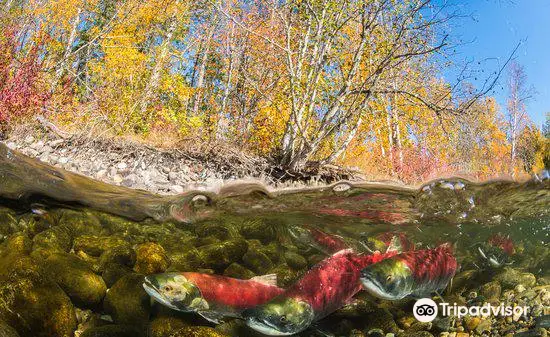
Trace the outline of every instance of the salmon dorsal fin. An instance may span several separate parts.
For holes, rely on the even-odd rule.
[[[273,286],[277,286],[277,274],[265,274],[267,275],[256,276],[251,278],[250,280],[266,285]]]
[[[402,247],[400,239],[396,236],[393,236],[386,250],[386,253],[394,252],[398,253],[402,253],[403,251],[403,247]]]
[[[346,248],[348,249],[343,249],[337,252],[332,255],[333,257],[345,254],[352,253],[354,252],[354,250],[350,248]]]

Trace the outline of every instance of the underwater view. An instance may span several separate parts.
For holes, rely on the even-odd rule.
[[[156,336],[254,336],[277,335],[317,336],[547,336],[550,322],[550,181],[547,177],[522,183],[501,180],[478,184],[457,178],[434,180],[417,189],[389,184],[341,182],[325,187],[270,192],[260,185],[249,183],[227,185],[217,192],[193,191],[176,196],[164,196],[113,186],[46,165],[0,145],[0,336]],[[469,307],[489,305],[527,308],[500,315],[478,315],[474,312],[439,315],[427,323],[416,318],[412,308],[418,298],[431,298],[437,303]]]

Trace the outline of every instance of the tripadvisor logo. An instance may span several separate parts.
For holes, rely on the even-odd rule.
[[[444,302],[437,304],[431,299],[427,298],[423,298],[418,300],[417,300],[413,307],[413,314],[416,319],[421,322],[430,322],[434,320],[440,311],[443,317],[451,316],[455,316],[459,318],[463,317],[467,315],[472,316],[481,316],[485,317],[492,316],[506,316],[519,315],[519,316],[527,314],[529,307],[525,306],[506,306],[503,304],[496,306],[487,303],[481,306],[464,306],[453,303],[452,305]]]

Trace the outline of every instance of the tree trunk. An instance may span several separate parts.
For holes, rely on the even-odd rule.
[[[227,47],[227,56],[228,60],[226,81],[223,96],[217,124],[216,133],[216,139],[223,139],[226,131],[225,129],[227,124],[226,111],[227,102],[229,98],[230,88],[232,79],[234,63],[233,40],[235,27],[233,22],[230,22],[230,28],[228,36]]]
[[[194,97],[192,112],[192,116],[197,116],[200,104],[202,100],[202,92],[206,71],[206,67],[210,51],[210,47],[211,41],[213,34],[213,27],[208,33],[205,41],[204,48],[202,54],[200,58],[200,64],[195,87],[196,91]]]
[[[362,123],[362,119],[360,116],[358,120],[350,131],[347,137],[341,145],[339,149],[332,153],[327,159],[322,162],[324,163],[331,163],[341,156],[340,155],[348,148],[348,147],[351,142],[354,138],[358,130]]]
[[[158,50],[156,57],[155,56],[156,61],[152,70],[151,75],[145,87],[143,96],[142,97],[140,105],[141,116],[146,116],[150,101],[157,90],[160,82],[160,77],[168,56],[173,36],[178,24],[177,17],[175,14],[170,20],[170,24],[163,41]]]
[[[73,21],[73,22],[64,53],[61,60],[58,65],[55,73],[54,78],[51,84],[50,92],[54,93],[59,82],[67,65],[70,55],[71,55],[72,47],[76,39],[78,27],[80,23],[80,16],[82,9],[78,7],[77,13]]]

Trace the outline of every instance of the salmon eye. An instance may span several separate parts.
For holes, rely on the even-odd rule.
[[[282,322],[286,322],[287,319],[285,315],[284,315],[280,317],[280,321]]]
[[[391,282],[393,279],[393,275],[388,275],[386,279],[387,282]]]
[[[174,289],[170,286],[168,285],[164,287],[164,290],[167,291],[171,291]]]

